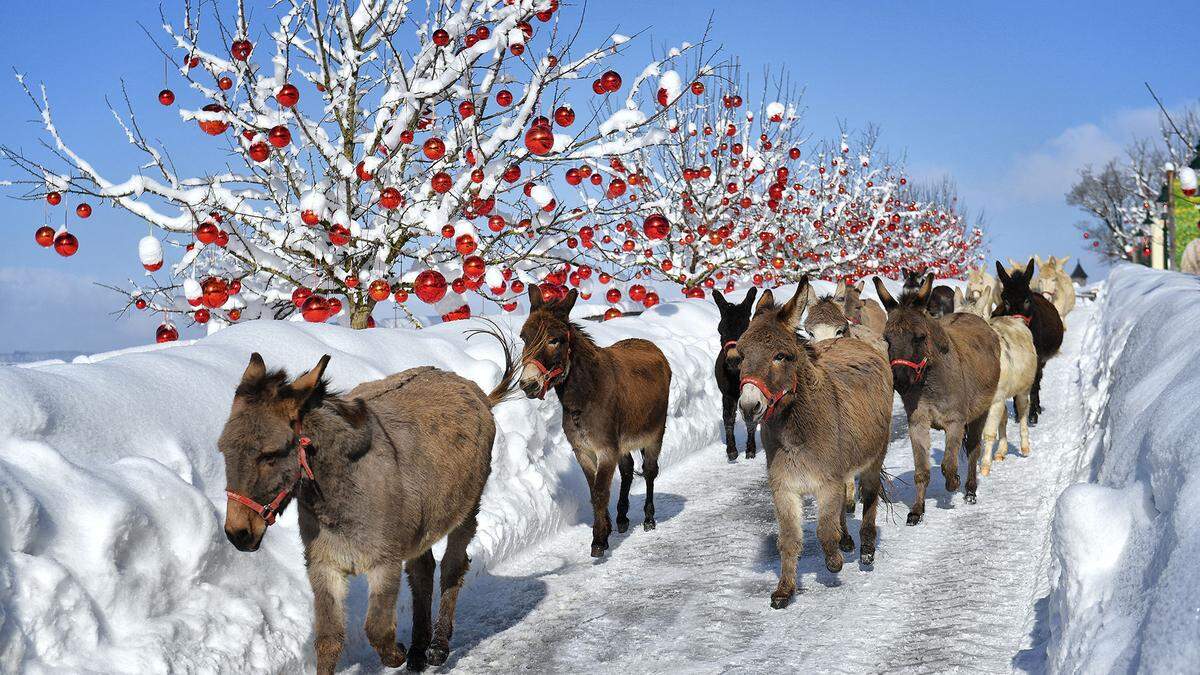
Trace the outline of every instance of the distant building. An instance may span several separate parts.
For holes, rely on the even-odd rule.
[[[1086,286],[1088,277],[1078,260],[1076,266],[1070,277],[1078,286]]]

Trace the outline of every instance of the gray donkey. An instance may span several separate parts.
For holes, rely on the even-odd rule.
[[[370,591],[364,632],[385,666],[398,667],[407,659],[410,670],[447,661],[458,592],[468,567],[467,546],[475,534],[480,498],[489,475],[495,426],[491,410],[510,388],[516,371],[506,342],[503,380],[489,396],[470,380],[428,366],[362,384],[343,396],[329,391],[323,376],[330,357],[323,356],[314,369],[289,382],[283,370],[268,371],[260,354],[253,354],[235,393],[232,409],[218,443],[226,464],[228,507],[224,532],[234,546],[243,551],[257,551],[267,528],[294,497],[299,504],[299,525],[310,583],[314,594],[317,673],[333,674],[345,637],[345,599],[349,575],[367,574]],[[408,652],[397,642],[396,605],[402,571],[406,566],[413,597],[413,642]],[[442,561],[439,616],[430,630],[435,561],[431,546],[444,537],[449,537]]]

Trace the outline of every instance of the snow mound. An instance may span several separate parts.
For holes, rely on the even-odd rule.
[[[1059,497],[1053,528],[1054,565],[1049,609],[1051,637],[1048,649],[1051,670],[1074,672],[1190,672],[1200,660],[1200,584],[1195,583],[1194,563],[1200,551],[1200,454],[1193,429],[1200,412],[1200,348],[1193,328],[1200,323],[1200,278],[1124,264],[1114,270],[1097,300],[1101,315],[1085,338],[1083,352],[1098,355],[1096,373],[1085,372],[1086,447],[1079,465],[1080,477],[1090,483],[1071,487]]]
[[[339,390],[425,363],[457,372],[489,391],[501,377],[500,346],[488,337],[467,341],[462,332],[475,322],[454,322],[422,330],[380,329],[359,332],[331,325],[262,321],[236,325],[186,346],[110,355],[92,362],[0,370],[0,525],[0,672],[296,672],[311,668],[311,596],[304,569],[294,507],[281,517],[256,554],[238,553],[224,538],[224,466],[215,444],[250,352],[261,351],[268,365],[299,374],[327,352],[333,356],[327,374]],[[499,429],[477,537],[470,550],[475,573],[573,524],[591,521],[586,484],[563,435],[556,396],[545,401],[513,400],[495,408]],[[716,309],[710,302],[693,300],[660,305],[639,316],[584,326],[602,346],[630,336],[652,340],[664,351],[673,371],[667,432],[661,462],[666,472],[692,452],[722,452],[719,396],[710,371],[718,346]],[[350,620],[347,653],[361,652],[361,626]],[[514,334],[524,316],[501,318],[502,327]],[[366,602],[351,592],[351,617]]]

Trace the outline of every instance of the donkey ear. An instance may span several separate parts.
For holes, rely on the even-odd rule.
[[[956,313],[962,310],[965,304],[965,298],[961,287],[955,287],[954,292],[954,307]]]
[[[877,294],[885,309],[890,312],[898,306],[896,301],[886,288],[882,280],[878,276],[874,276],[873,283]]]
[[[864,290],[865,284],[865,279],[860,279],[855,283],[853,285],[853,289],[860,293]]]
[[[1058,261],[1059,265],[1064,269],[1065,272],[1065,267],[1068,260],[1069,260],[1070,256],[1064,256],[1058,259]]]
[[[926,275],[917,292],[916,297],[916,301],[918,305],[927,305],[932,292],[934,280],[934,274],[931,272]]]
[[[773,292],[769,289],[763,292],[755,307],[755,313],[757,314],[765,310],[774,308],[775,304]]]
[[[758,287],[751,287],[746,294],[743,300],[740,304],[741,307],[748,309],[754,306],[754,301],[757,296],[758,291]]]
[[[327,354],[322,356],[314,368],[294,380],[289,387],[292,389],[295,408],[293,415],[298,418],[313,394],[321,385],[321,381],[331,356]]]
[[[808,275],[804,275],[798,284],[795,293],[783,306],[777,315],[777,319],[782,323],[790,327],[793,331],[798,328],[797,323],[805,308],[810,304],[811,290]]]
[[[566,297],[554,305],[554,310],[565,317],[569,317],[570,314],[578,298],[578,290],[575,288],[571,288]]]
[[[265,363],[262,357],[258,352],[253,352],[247,367],[243,374],[241,382],[244,384],[254,382],[263,378],[266,374],[266,368]]]
[[[817,304],[819,300],[815,288],[809,283],[807,274],[802,280],[806,287],[805,296],[805,307],[811,307]]]
[[[728,307],[729,303],[720,291],[714,288],[711,293],[713,299],[721,311],[724,311]]]
[[[1037,268],[1035,266],[1035,258],[1030,258],[1024,270],[1023,274],[1026,284],[1032,279]]]
[[[538,309],[543,305],[543,299],[540,287],[538,284],[534,283],[529,285],[529,293],[530,307],[531,311]]]
[[[1007,271],[1000,261],[998,259],[995,264],[996,266],[998,277],[1002,284],[1007,285],[1010,281],[1010,277]]]
[[[835,295],[845,293],[847,290],[847,284],[844,279],[840,279],[837,283],[834,293]]]

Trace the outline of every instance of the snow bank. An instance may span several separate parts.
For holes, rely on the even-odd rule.
[[[268,532],[262,549],[253,555],[237,552],[223,537],[224,465],[215,447],[236,384],[252,350],[262,352],[268,365],[299,373],[327,352],[333,356],[328,372],[335,386],[343,389],[417,365],[430,364],[458,372],[489,390],[501,377],[501,352],[494,340],[483,337],[467,342],[462,332],[474,322],[443,324],[421,331],[381,329],[366,331],[290,322],[253,322],[229,328],[191,344],[108,355],[88,362],[0,370],[0,587],[0,671],[111,672],[292,672],[311,667],[311,596],[304,572],[294,507]],[[498,435],[477,538],[470,552],[476,572],[572,524],[591,521],[586,486],[562,433],[556,396],[544,401],[516,400],[497,406]],[[586,326],[602,346],[626,337],[650,338],[664,350],[674,372],[663,462],[665,472],[691,452],[722,452],[718,394],[710,370],[718,346],[716,308],[705,300],[662,304],[639,316]],[[361,617],[364,597],[351,591],[351,613]],[[359,622],[348,627],[351,650],[362,637]],[[523,316],[504,318],[506,328],[517,328]]]
[[[1200,555],[1200,448],[1193,432],[1200,414],[1200,348],[1194,328],[1200,324],[1200,278],[1124,264],[1113,271],[1097,300],[1100,316],[1086,336],[1082,353],[1095,355],[1098,364],[1084,363],[1086,427],[1079,477],[1090,482],[1069,487],[1058,500],[1053,528],[1054,565],[1050,601],[1048,658],[1051,670],[1073,672],[1193,672],[1200,659],[1200,591],[1193,566]]]

